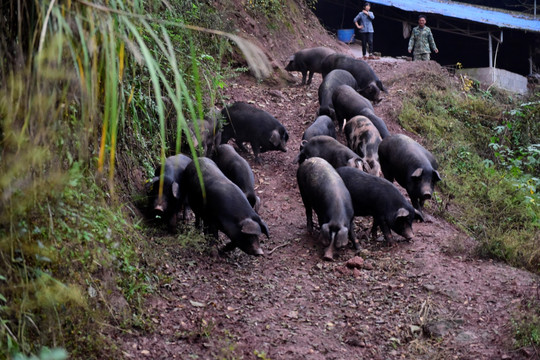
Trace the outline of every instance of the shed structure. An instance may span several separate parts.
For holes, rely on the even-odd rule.
[[[513,29],[540,34],[540,19],[520,13],[456,2],[452,1],[430,0],[419,1],[415,0],[371,0],[372,3],[400,9],[409,12],[443,15],[436,19],[435,23],[430,23],[430,27],[439,31],[481,39],[488,40],[489,67],[495,67],[497,52],[493,53],[493,42],[497,42],[497,48],[504,40],[504,29]],[[530,73],[533,73],[533,61],[532,56],[534,44],[529,44],[530,48]],[[471,22],[485,25],[485,29],[479,29],[478,26],[471,28]],[[395,18],[394,20],[403,21],[404,27],[412,25],[403,19]]]
[[[418,14],[428,14],[428,26],[433,30],[439,50],[438,58],[448,64],[455,64],[463,58],[474,56],[475,61],[468,61],[480,66],[497,67],[497,56],[502,57],[501,62],[503,67],[522,74],[540,72],[540,19],[522,13],[446,0],[366,0],[372,3],[372,10],[375,14],[375,50],[380,49],[384,54],[395,56],[406,53],[406,45],[404,40],[398,40],[396,32],[403,32],[403,38],[408,37],[411,27],[416,26]],[[353,0],[319,0],[315,13],[327,28],[353,27],[352,19],[361,9],[363,1]],[[448,56],[449,52],[459,53],[459,56]],[[479,59],[489,60],[484,62]]]

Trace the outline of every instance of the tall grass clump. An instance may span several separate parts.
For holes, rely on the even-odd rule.
[[[536,94],[527,99],[516,99],[495,90],[482,90],[479,86],[463,89],[451,82],[445,73],[431,73],[424,76],[439,76],[439,81],[418,81],[424,85],[414,88],[411,97],[404,101],[399,120],[406,129],[421,135],[426,140],[428,149],[432,150],[439,162],[443,178],[435,207],[436,211],[468,232],[479,244],[478,253],[505,261],[513,265],[521,266],[540,273],[540,199],[538,193],[540,182],[538,173],[540,157],[539,121],[540,94]]]
[[[130,203],[131,192],[145,176],[133,177],[133,166],[149,170],[171,153],[178,152],[182,136],[195,157],[196,150],[186,128],[191,121],[195,132],[199,137],[198,122],[219,99],[219,90],[225,86],[226,70],[222,67],[233,43],[241,49],[256,76],[267,76],[271,68],[262,51],[236,35],[190,25],[191,20],[201,25],[217,16],[195,0],[190,2],[189,12],[178,12],[188,3],[179,1],[145,3],[136,1],[109,1],[106,6],[82,0],[64,2],[52,1],[32,2],[19,0],[2,6],[0,49],[6,56],[1,60],[0,81],[0,297],[0,358],[41,356],[58,359],[73,358],[118,358],[119,350],[107,334],[111,328],[120,329],[134,325],[145,326],[142,297],[153,288],[153,278],[142,265],[149,247]]]

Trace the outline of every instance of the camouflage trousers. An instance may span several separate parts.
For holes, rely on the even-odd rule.
[[[414,53],[414,61],[429,61],[430,59],[430,53]]]

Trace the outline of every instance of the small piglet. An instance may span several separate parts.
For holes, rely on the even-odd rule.
[[[244,142],[250,142],[253,151],[256,163],[260,163],[259,154],[267,151],[276,150],[287,152],[286,146],[289,136],[284,126],[275,118],[265,111],[243,102],[237,102],[222,109],[222,114],[227,122],[223,128],[221,139],[222,144],[228,143],[229,139],[234,138],[238,147],[242,151],[247,151],[243,145]]]
[[[405,188],[415,209],[421,211],[425,201],[431,199],[435,183],[442,180],[437,170],[438,166],[437,161],[431,153],[418,143],[406,135],[400,134],[394,134],[383,139],[379,146],[379,155],[382,171],[385,178],[392,182],[396,180],[401,186]]]
[[[349,191],[352,199],[355,216],[373,216],[372,238],[376,238],[377,232],[377,228],[380,227],[387,245],[393,243],[392,230],[409,241],[413,238],[412,224],[415,218],[423,221],[422,214],[411,206],[411,205],[394,185],[385,179],[368,174],[358,169],[347,167],[336,169]]]
[[[297,179],[302,199],[306,210],[307,226],[309,232],[313,232],[313,227],[312,210],[315,210],[321,230],[321,239],[325,247],[324,260],[332,260],[334,247],[338,249],[347,245],[349,239],[353,242],[358,250],[358,244],[355,239],[353,225],[353,219],[354,213],[350,194],[342,180],[334,168],[326,160],[316,157],[305,160],[299,167],[297,171]]]
[[[198,161],[204,187],[204,193],[201,185],[195,161],[188,165],[182,178],[182,185],[186,190],[189,204],[196,216],[196,223],[203,221],[206,229],[217,239],[218,235],[218,230],[223,232],[230,240],[219,252],[225,252],[233,250],[237,247],[249,255],[263,255],[264,253],[260,246],[259,235],[264,234],[269,237],[268,227],[251,206],[241,189],[224,175],[214,162],[210,158],[200,157]]]

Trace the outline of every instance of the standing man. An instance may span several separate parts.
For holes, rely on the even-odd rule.
[[[374,30],[372,22],[374,18],[374,14],[370,10],[370,3],[366,2],[363,6],[363,10],[354,18],[354,22],[356,26],[359,30],[361,34],[362,48],[363,58],[366,59],[367,58],[366,53],[368,53],[371,59],[373,56],[373,38]],[[369,48],[369,52],[367,52],[368,46]]]
[[[410,53],[414,50],[413,54],[415,61],[419,60],[428,61],[430,60],[430,54],[432,49],[435,53],[439,53],[438,52],[432,33],[429,27],[425,26],[426,22],[426,15],[419,15],[418,22],[418,27],[413,28],[411,36],[409,41],[408,48],[408,52]]]

